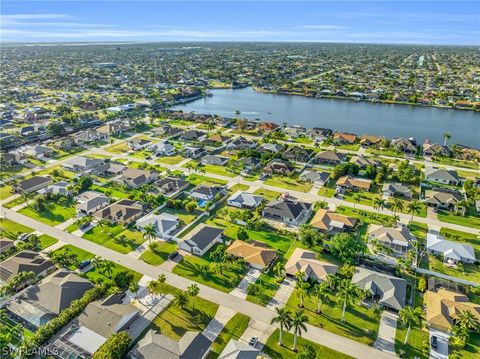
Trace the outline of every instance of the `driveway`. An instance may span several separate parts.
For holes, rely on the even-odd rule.
[[[395,354],[395,338],[398,316],[397,314],[384,310],[381,316],[380,324],[377,338],[373,346],[376,349]]]
[[[296,283],[297,282],[293,279],[289,278],[285,278],[283,282],[280,285],[275,295],[267,305],[267,308],[272,309],[276,308],[277,307],[283,307],[288,300],[292,293],[295,287]]]
[[[213,342],[218,336],[224,327],[228,322],[232,318],[236,312],[221,305],[218,309],[214,319],[212,319],[204,330],[203,333],[207,338]]]
[[[245,331],[241,337],[241,340],[248,343],[252,337],[257,337],[258,341],[255,347],[261,351],[263,347],[272,333],[276,330],[276,326],[272,325],[253,319],[251,319],[248,326]]]
[[[230,294],[243,299],[246,299],[248,293],[247,292],[248,285],[251,283],[255,283],[262,272],[260,270],[251,268],[246,275],[241,281],[238,286],[231,291]]]
[[[435,329],[430,329],[430,343],[432,343],[432,338],[433,336],[437,337],[437,349],[430,347],[430,358],[441,359],[448,359],[449,339],[450,335],[446,333],[439,331]]]

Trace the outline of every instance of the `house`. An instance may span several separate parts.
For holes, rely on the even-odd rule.
[[[353,230],[359,221],[355,218],[339,214],[335,212],[324,209],[319,209],[315,215],[310,222],[311,226],[322,231],[330,232],[347,231]]]
[[[191,197],[195,199],[199,202],[214,201],[217,195],[222,196],[226,195],[226,188],[222,186],[211,186],[200,184],[200,185],[196,187],[191,191],[190,196]]]
[[[278,153],[283,150],[283,146],[279,144],[273,143],[264,143],[257,149],[259,152]]]
[[[256,147],[257,143],[254,141],[250,141],[243,137],[238,137],[238,138],[234,140],[227,144],[227,149],[233,149],[237,150],[248,149],[252,149]]]
[[[18,193],[28,193],[37,191],[48,186],[53,183],[52,179],[48,177],[37,176],[33,176],[33,177],[23,180],[13,185],[14,191]]]
[[[443,257],[443,261],[451,265],[455,264],[459,262],[468,263],[475,263],[476,259],[475,254],[473,247],[467,244],[451,241],[445,239],[441,236],[437,234],[429,233],[427,235],[427,250],[430,254]]]
[[[159,175],[158,171],[145,170],[136,168],[127,168],[121,175],[121,176],[118,180],[119,182],[132,188],[138,188],[144,185],[152,182],[156,180]]]
[[[0,238],[0,254],[2,254],[6,252],[15,247],[15,243],[14,241],[7,238]]]
[[[0,153],[0,162],[1,166],[6,167],[16,166],[25,164],[27,162],[27,158],[24,154],[15,152],[10,152],[12,153]]]
[[[332,138],[333,142],[339,144],[352,144],[356,142],[357,140],[357,136],[354,134],[338,132],[334,132]]]
[[[300,162],[305,163],[309,161],[311,156],[314,154],[314,150],[298,146],[291,146],[293,147],[289,147],[283,154],[283,157],[290,161],[295,162]]]
[[[117,162],[108,161],[96,167],[92,172],[99,175],[104,176],[110,177],[111,176],[119,176],[128,168],[121,163]]]
[[[29,250],[24,250],[8,258],[0,263],[0,282],[6,283],[13,277],[22,272],[33,272],[37,276],[44,276],[54,269],[54,264],[48,259],[41,256],[36,252]]]
[[[311,207],[312,207],[310,203],[303,202],[292,199],[280,198],[282,199],[274,200],[268,203],[262,212],[263,217],[272,220],[282,222],[288,225],[298,226],[304,223],[308,218],[311,212]]]
[[[371,224],[368,228],[367,235],[368,239],[370,242],[373,240],[379,244],[392,250],[394,256],[402,256],[407,253],[411,241],[415,239],[408,228],[403,226],[398,226],[393,228],[389,228],[382,225]]]
[[[260,355],[260,350],[255,348],[240,340],[230,339],[229,341],[217,359],[257,359]]]
[[[177,177],[171,176],[166,177],[158,180],[154,183],[154,187],[158,189],[163,195],[168,195],[179,192],[187,188],[190,184],[189,182]]]
[[[187,331],[178,342],[151,329],[149,329],[145,335],[132,349],[127,356],[128,359],[205,359],[209,353],[212,342],[201,332]]]
[[[43,159],[49,157],[51,157],[55,152],[54,150],[48,147],[39,145],[35,145],[33,146],[27,146],[20,152],[24,154],[24,155],[28,157],[32,157],[38,159]]]
[[[370,180],[357,178],[347,175],[348,176],[343,176],[338,179],[336,183],[337,187],[337,192],[344,192],[347,190],[362,190],[367,191],[370,189],[372,181]]]
[[[70,184],[69,182],[64,181],[60,181],[58,182],[41,189],[36,192],[43,195],[46,194],[55,194],[59,195],[70,196],[72,192],[69,188]]]
[[[369,166],[377,167],[381,166],[381,162],[375,159],[370,157],[358,156],[352,156],[352,157],[349,162],[356,165],[361,169],[365,169]]]
[[[290,139],[295,139],[305,135],[306,133],[306,129],[300,126],[294,126],[292,127],[287,127],[282,129],[282,132],[287,135]]]
[[[82,313],[60,332],[61,342],[65,346],[72,357],[89,357],[99,349],[107,340],[112,335],[121,331],[127,331],[130,335],[134,334],[138,335],[131,340],[135,341],[140,333],[128,331],[130,327],[140,316],[140,310],[133,304],[123,304],[121,300],[123,293],[110,295],[106,298],[89,303]]]
[[[184,141],[202,141],[206,139],[207,138],[207,134],[204,132],[196,130],[187,130],[180,135],[180,139]]]
[[[263,202],[264,198],[261,196],[250,193],[238,191],[227,199],[227,205],[231,206],[244,209],[248,209],[252,210],[256,208]]]
[[[362,267],[357,267],[352,279],[352,283],[359,287],[360,289],[369,291],[375,301],[384,307],[397,311],[401,309],[406,305],[407,281],[403,279],[375,271]]]
[[[127,132],[131,127],[131,125],[125,121],[119,120],[115,120],[117,121],[111,121],[100,127],[96,130],[99,134],[108,135],[116,135]]]
[[[427,141],[423,144],[423,155],[426,157],[440,156],[447,157],[451,155],[451,153],[450,149],[446,146],[438,144],[434,144]]]
[[[279,127],[277,124],[269,122],[261,122],[257,127],[260,131],[267,132],[271,132],[275,130]]]
[[[285,176],[290,176],[294,171],[296,169],[287,162],[278,159],[274,159],[268,163],[264,168],[264,173],[272,175],[273,174],[275,174]]]
[[[188,158],[197,158],[202,156],[205,155],[206,152],[204,148],[199,146],[184,146],[183,149],[183,155]]]
[[[143,206],[138,202],[131,200],[127,199],[123,199],[97,211],[98,212],[93,213],[93,217],[99,221],[105,220],[113,224],[117,223],[124,224],[128,224],[137,219],[142,215],[143,211]]]
[[[167,124],[164,124],[159,127],[154,129],[154,131],[157,135],[165,137],[172,138],[177,136],[181,134],[184,130],[179,128],[173,127]]]
[[[136,138],[129,141],[128,142],[128,146],[132,149],[138,151],[138,150],[142,150],[146,148],[151,145],[151,141],[150,141],[143,139]]]
[[[299,272],[304,273],[304,280],[312,280],[318,282],[325,280],[326,276],[330,274],[335,275],[339,267],[330,263],[321,261],[316,258],[317,256],[315,252],[300,248],[296,248],[285,265],[285,273],[290,276],[295,277]]]
[[[73,301],[81,298],[87,290],[93,288],[93,284],[85,278],[81,277],[70,271],[65,269],[60,269],[44,279],[41,283],[33,285],[20,292],[8,301],[5,307],[9,314],[14,316],[16,320],[34,328],[38,328],[59,315],[64,309],[68,308]]]
[[[222,136],[221,134],[217,133],[216,133],[202,141],[204,143],[207,145],[223,145],[227,143],[230,138],[226,136]]]
[[[333,132],[331,129],[322,128],[314,127],[315,128],[307,129],[307,133],[310,138],[315,142],[319,143],[332,136]]]
[[[391,146],[396,150],[410,156],[415,156],[417,152],[417,148],[416,143],[413,139],[401,138],[396,138],[391,140]]]
[[[262,242],[253,241],[250,243],[245,242],[241,240],[237,239],[226,249],[226,253],[231,256],[238,258],[241,258],[253,268],[262,270],[270,267],[277,255],[277,251],[267,248],[266,244]]]
[[[56,148],[55,149],[67,151],[71,149],[76,146],[77,146],[77,143],[74,137],[68,136],[63,138],[56,140],[52,143],[52,147]]]
[[[155,229],[156,235],[161,238],[170,236],[179,226],[180,222],[179,218],[177,216],[167,213],[162,213],[158,215],[151,213],[137,220],[136,224],[139,229],[143,231],[144,227],[151,224]]]
[[[201,161],[202,164],[207,165],[211,165],[224,166],[228,163],[229,159],[228,157],[213,155],[208,155],[204,157],[203,157]]]
[[[426,166],[425,171],[425,180],[427,181],[444,184],[455,186],[458,186],[461,182],[460,178],[455,170],[449,170],[441,168],[430,166]]]
[[[439,209],[454,210],[452,209],[456,208],[457,203],[464,200],[464,196],[460,193],[456,191],[452,191],[444,189],[434,189],[430,190],[425,190],[425,202],[429,207],[433,207]]]
[[[105,207],[110,203],[110,199],[101,192],[87,191],[80,194],[76,197],[77,202],[76,209],[78,213],[90,215],[99,210]]]
[[[177,151],[175,147],[169,143],[165,141],[158,143],[150,146],[150,150],[155,153],[156,156],[171,156],[175,155]]]
[[[217,243],[221,243],[223,239],[223,229],[205,225],[206,224],[201,224],[191,232],[187,236],[187,238],[179,243],[179,249],[181,249],[198,256],[202,256],[211,248]]]
[[[346,155],[344,154],[328,150],[326,151],[320,152],[314,157],[313,161],[317,164],[333,165],[338,165],[344,161],[346,157]]]
[[[249,172],[253,171],[259,167],[261,163],[259,159],[255,157],[242,157],[236,162],[236,166],[243,169],[244,171]]]
[[[77,156],[67,160],[60,165],[67,170],[78,173],[81,172],[86,172],[94,170],[97,167],[103,165],[105,161],[102,159],[85,157],[83,156]]]
[[[300,180],[303,181],[312,183],[317,186],[321,187],[322,186],[327,182],[330,177],[330,173],[321,171],[308,170],[304,170],[301,174],[300,176]]]
[[[412,198],[412,192],[409,187],[399,183],[385,182],[382,187],[382,192],[384,196]]]
[[[104,140],[108,137],[106,133],[99,132],[96,130],[91,128],[84,131],[79,132],[74,135],[75,141],[80,144],[81,143],[87,143]]]
[[[382,142],[385,139],[382,137],[380,137],[372,135],[362,135],[360,139],[360,145],[363,147],[379,146]]]
[[[426,304],[426,321],[429,327],[444,332],[450,332],[459,313],[464,312],[469,312],[478,320],[480,320],[480,305],[475,303],[470,302],[468,297],[463,294],[447,290],[442,288],[436,292],[428,290],[424,296],[424,301]]]

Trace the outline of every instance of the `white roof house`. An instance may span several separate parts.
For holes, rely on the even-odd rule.
[[[455,263],[459,261],[467,263],[474,263],[476,260],[474,251],[473,247],[469,245],[447,240],[441,236],[436,234],[428,233],[427,236],[427,250],[431,253],[437,255],[443,255],[445,261],[450,260]]]
[[[240,208],[248,208],[252,209],[256,207],[261,204],[264,199],[262,196],[255,195],[251,193],[244,192],[238,191],[231,196],[227,200],[228,205]]]
[[[174,231],[178,227],[179,223],[179,218],[176,216],[168,213],[164,213],[157,215],[151,213],[137,220],[137,226],[141,229],[150,224],[154,224],[153,225],[156,231],[157,236],[161,237],[168,235]]]

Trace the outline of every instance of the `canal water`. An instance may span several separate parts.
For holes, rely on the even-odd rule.
[[[444,132],[450,132],[452,136],[450,142],[480,148],[480,114],[472,111],[468,111],[401,105],[372,103],[333,99],[319,99],[297,96],[268,94],[257,92],[250,88],[243,89],[233,89],[211,90],[213,96],[202,98],[192,102],[174,107],[174,109],[207,114],[216,114],[226,117],[241,117],[273,122],[280,124],[285,122],[291,125],[301,125],[308,128],[315,127],[330,128],[334,130],[352,132],[359,135],[366,134],[381,135],[389,138],[400,137],[413,137],[420,143],[427,139],[442,144]],[[240,111],[240,115],[236,115],[236,111]]]

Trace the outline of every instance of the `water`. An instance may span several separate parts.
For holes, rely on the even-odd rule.
[[[466,111],[402,105],[394,105],[330,99],[319,99],[296,96],[267,94],[254,91],[251,87],[243,89],[232,89],[212,90],[213,96],[204,98],[182,105],[178,105],[173,109],[209,114],[216,114],[226,117],[236,117],[235,111],[241,111],[240,117],[251,119],[259,119],[280,124],[285,122],[291,125],[301,125],[308,128],[315,127],[321,127],[330,128],[334,130],[352,132],[360,135],[364,134],[381,135],[389,138],[400,137],[414,137],[420,142],[426,139],[442,144],[444,132],[450,132],[452,136],[450,142],[475,147],[480,147],[480,114],[472,111]]]

